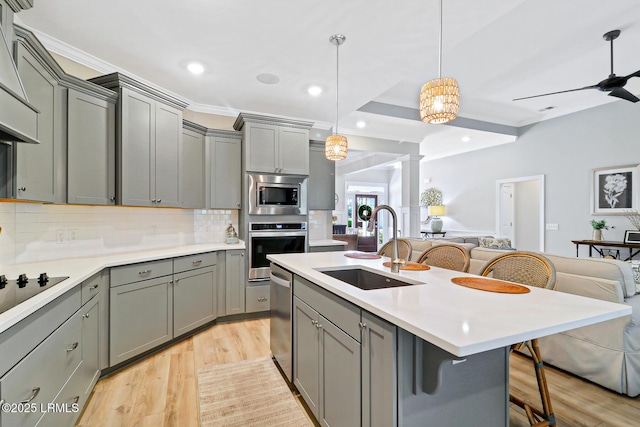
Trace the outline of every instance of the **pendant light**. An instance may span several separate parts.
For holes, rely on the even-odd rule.
[[[330,42],[336,46],[336,118],[334,130],[334,134],[328,137],[325,142],[325,156],[327,159],[336,161],[346,159],[348,150],[348,142],[346,137],[338,134],[338,122],[339,112],[338,108],[339,84],[338,86],[339,78],[339,46],[343,44],[346,40],[346,36],[339,34],[335,34],[330,37]]]
[[[442,78],[442,0],[440,0],[439,60],[438,78],[431,80],[423,85],[420,94],[420,115],[423,122],[430,124],[442,124],[450,122],[456,118],[459,110],[459,89],[457,81],[453,78],[447,77]]]

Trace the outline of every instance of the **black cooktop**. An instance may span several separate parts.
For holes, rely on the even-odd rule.
[[[69,277],[48,277],[47,273],[43,273],[38,276],[40,277],[30,278],[25,274],[21,274],[17,279],[7,279],[5,275],[0,275],[0,313],[4,312],[51,287],[67,279]]]

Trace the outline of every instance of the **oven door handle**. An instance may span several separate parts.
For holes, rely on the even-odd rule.
[[[289,288],[291,287],[290,279],[286,277],[282,277],[271,271],[270,274],[270,280],[274,282],[277,285]]]

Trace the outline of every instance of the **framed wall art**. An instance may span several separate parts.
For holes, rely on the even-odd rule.
[[[638,177],[640,165],[625,165],[627,166],[612,167],[593,169],[591,175],[591,206],[593,215],[624,215],[627,211],[634,210],[638,210]]]

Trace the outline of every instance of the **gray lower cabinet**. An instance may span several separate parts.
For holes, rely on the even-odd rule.
[[[398,425],[397,419],[397,395],[398,385],[396,369],[397,327],[362,309],[362,328],[361,344],[362,366],[362,427],[393,427]]]
[[[172,275],[172,260],[163,260],[150,263],[144,263],[111,269],[110,310],[110,367],[120,363],[170,340],[173,338],[173,294],[171,289]],[[146,279],[140,280],[145,277],[151,277]]]
[[[361,426],[361,416],[360,343],[347,334],[299,298],[294,297],[294,383],[315,416],[322,426]]]
[[[17,363],[0,378],[0,397],[4,403],[15,404],[23,402],[28,405],[31,411],[0,411],[0,424],[4,427],[18,426],[23,427],[36,425],[45,416],[58,417],[59,413],[46,413],[47,406],[56,401],[64,389],[70,384],[78,384],[74,390],[79,402],[80,396],[86,389],[88,377],[80,374],[83,361],[83,319],[84,309],[80,309],[80,288],[79,286],[1,334],[0,350],[8,359],[16,358],[16,349],[20,352]],[[74,412],[69,407],[70,414],[63,414],[71,418],[68,425],[72,425],[78,411]],[[39,344],[26,346],[16,343],[22,341],[30,342],[33,337]],[[65,425],[58,423],[54,425]]]
[[[68,143],[67,198],[68,203],[85,204],[114,205],[116,200],[115,187],[116,183],[115,148],[115,100],[109,101],[72,89],[68,89],[67,139]]]
[[[293,370],[294,384],[313,413],[323,426],[371,426],[392,427],[398,425],[397,395],[398,385],[396,370],[397,336],[397,327],[324,290],[299,276],[294,276],[293,329]]]
[[[267,283],[267,285],[251,285],[246,287],[246,313],[270,311],[270,287]]]
[[[204,254],[195,255],[174,259],[173,308],[173,336],[177,337],[217,318],[217,257],[215,252]]]
[[[232,315],[245,313],[245,283],[246,279],[245,268],[245,250],[230,250],[226,251],[225,276],[225,304],[226,308],[225,315]]]

